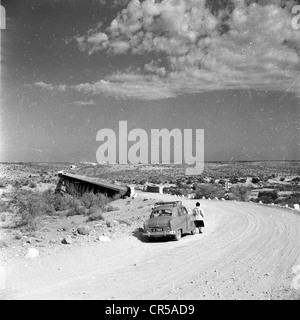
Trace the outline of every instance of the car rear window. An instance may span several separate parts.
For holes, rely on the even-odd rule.
[[[158,210],[154,210],[152,213],[152,217],[165,216],[170,216],[172,215],[172,211],[168,209],[156,209]]]

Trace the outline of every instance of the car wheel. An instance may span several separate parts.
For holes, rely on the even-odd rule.
[[[176,232],[175,236],[175,240],[178,241],[181,239],[182,233],[181,229],[178,229]]]
[[[191,230],[191,235],[195,235],[196,233],[196,229],[195,228]]]

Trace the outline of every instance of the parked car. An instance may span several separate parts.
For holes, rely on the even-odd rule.
[[[155,203],[154,208],[153,208],[149,219],[144,222],[144,231],[143,235],[147,237],[150,241],[154,238],[165,237],[171,237],[178,241],[180,240],[182,235],[188,233],[194,235],[196,232],[193,215],[189,214],[185,206],[183,206],[181,201],[175,201],[173,202],[161,202]]]

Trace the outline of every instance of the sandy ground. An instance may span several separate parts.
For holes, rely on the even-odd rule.
[[[179,242],[162,240],[149,243],[142,239],[140,233],[134,231],[129,235],[110,242],[99,242],[84,246],[70,247],[64,251],[60,251],[49,256],[41,256],[33,260],[20,259],[12,264],[1,268],[0,291],[2,299],[130,299],[160,299],[164,300],[171,299],[231,299],[300,299],[300,214],[294,211],[250,203],[202,200],[201,204],[206,214],[206,227],[201,234],[184,236]],[[171,196],[150,194],[150,197],[164,200],[179,199]],[[193,207],[196,201],[182,200],[187,207]],[[148,195],[142,192],[139,197]]]

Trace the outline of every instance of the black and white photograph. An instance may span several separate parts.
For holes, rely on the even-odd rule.
[[[0,103],[0,300],[103,300],[98,316],[128,316],[135,318],[171,315],[201,315],[201,300],[300,300],[300,1],[286,0],[1,0]]]

